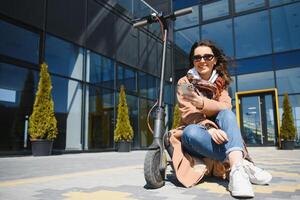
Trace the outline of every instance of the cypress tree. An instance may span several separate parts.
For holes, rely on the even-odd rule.
[[[180,113],[178,104],[176,104],[174,108],[173,116],[173,120],[172,129],[174,129],[178,127],[180,123]]]
[[[288,94],[286,92],[284,95],[283,104],[283,108],[282,121],[280,130],[281,134],[281,138],[286,141],[291,141],[295,139],[296,131],[296,127],[295,129],[294,122],[292,113],[292,109],[288,98]]]
[[[44,62],[41,66],[40,77],[38,85],[38,89],[36,95],[34,103],[33,111],[29,119],[29,133],[31,140],[42,139],[52,140],[56,138],[57,134],[57,122],[54,113],[54,105],[51,93],[52,87],[50,75],[48,72],[48,66]]]
[[[130,122],[128,112],[128,106],[127,106],[125,90],[123,85],[121,85],[120,93],[119,96],[119,100],[117,116],[117,121],[116,128],[114,131],[114,140],[115,142],[124,141],[131,141],[133,138],[133,130],[130,124]]]

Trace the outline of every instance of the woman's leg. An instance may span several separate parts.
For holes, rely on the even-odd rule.
[[[182,139],[182,143],[185,149],[193,155],[196,156],[202,156],[210,158],[217,160],[224,161],[228,155],[229,160],[234,164],[237,161],[242,158],[242,153],[243,145],[241,136],[239,128],[238,128],[235,116],[233,112],[229,110],[223,110],[218,113],[216,118],[216,122],[222,130],[226,133],[229,141],[220,145],[216,144],[212,139],[206,128],[200,125],[193,124],[186,127],[183,132]]]

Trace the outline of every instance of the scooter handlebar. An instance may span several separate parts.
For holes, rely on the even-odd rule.
[[[192,8],[190,7],[188,8],[187,8],[175,11],[173,15],[175,16],[173,17],[177,17],[191,13],[192,13]]]
[[[151,14],[150,16],[144,17],[133,24],[134,29],[135,28],[144,26],[148,24],[148,23],[150,24],[154,22],[155,20]],[[175,11],[174,13],[165,17],[165,19],[171,18],[173,20],[177,19],[175,18],[181,16],[191,13],[192,13],[192,8],[190,7],[191,8],[187,8]]]

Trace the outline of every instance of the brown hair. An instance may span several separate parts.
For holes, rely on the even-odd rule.
[[[195,49],[200,46],[205,46],[210,47],[217,61],[215,66],[213,67],[224,80],[225,82],[224,88],[228,88],[227,87],[230,83],[232,80],[227,68],[228,64],[228,60],[224,53],[223,53],[222,49],[218,48],[212,41],[208,40],[203,40],[205,41],[201,41],[195,42],[191,48],[190,54],[189,56],[190,68],[194,67],[193,64],[193,58]]]

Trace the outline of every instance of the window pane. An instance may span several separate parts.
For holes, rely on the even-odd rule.
[[[140,112],[139,110],[140,118],[139,116],[140,135],[141,147],[147,147],[151,145],[153,140],[153,135],[148,128],[147,123],[147,115],[151,108],[154,104],[154,102],[141,98],[140,99]],[[150,119],[149,121],[150,125],[152,128],[153,130],[153,120],[150,114]]]
[[[272,56],[261,56],[263,57],[259,57],[248,59],[239,60],[237,61],[237,65],[236,72],[239,74],[255,72],[264,71],[268,71],[273,69],[272,64]]]
[[[272,72],[254,73],[253,74],[241,75],[237,76],[238,91],[242,91],[255,90],[264,89],[275,88],[274,75],[273,70]]]
[[[117,87],[118,89],[122,86],[120,85],[124,85],[126,91],[137,92],[137,75],[136,71],[133,70],[119,65],[118,67],[117,80]]]
[[[238,17],[234,19],[235,32],[236,40],[236,57],[238,58],[254,56],[258,55],[267,54],[272,52],[271,48],[271,44],[269,24],[268,15],[266,11],[262,11],[264,12],[260,12],[243,16]]]
[[[90,65],[89,69],[90,69],[88,81],[94,84],[101,86],[109,87],[110,88],[114,88],[114,65],[113,61],[105,57],[99,55],[95,53],[90,53]]]
[[[174,11],[177,10],[181,9],[195,5],[199,3],[199,0],[183,0],[185,1],[181,0],[173,0],[173,9]]]
[[[198,6],[193,6],[192,9],[193,10],[192,13],[178,17],[174,23],[174,28],[175,30],[178,29],[190,26],[197,25],[199,24],[199,6],[197,5]]]
[[[59,134],[58,138],[54,141],[55,148],[61,149],[74,150],[82,150],[81,143],[81,110],[82,102],[82,86],[80,82],[66,79],[55,76],[51,76],[53,88],[52,93],[54,104],[54,108],[55,114],[57,121],[57,125]]]
[[[229,12],[228,0],[222,0],[212,3],[203,5],[202,10],[202,17],[204,21],[207,20],[224,16],[226,16],[230,13]]]
[[[196,28],[192,28],[175,32],[175,44],[180,48],[187,53],[189,53],[192,46],[194,42],[200,41],[199,40],[200,35],[199,32],[199,27],[194,27]]]
[[[234,99],[235,98],[236,88],[236,78],[232,76],[231,79],[232,77],[232,81],[229,86],[228,91],[231,98]]]
[[[214,41],[219,47],[223,49],[225,54],[228,56],[233,56],[234,54],[233,50],[232,27],[232,20],[228,19],[230,20],[226,20],[218,22],[205,25],[202,26],[202,39],[208,39]]]
[[[280,69],[288,67],[295,67],[300,65],[300,51],[292,51],[294,52],[290,52],[284,53],[274,54],[274,59],[275,67],[278,69]]]
[[[0,125],[1,129],[0,140],[0,150],[6,151],[15,150],[24,150],[24,135],[26,115],[30,116],[32,112],[34,102],[35,90],[38,80],[38,72],[34,71],[8,64],[0,63]],[[26,144],[28,148],[29,142],[29,137]]]
[[[296,4],[287,5],[282,7],[271,9],[272,24],[273,44],[275,52],[279,52],[293,49],[297,49],[300,48],[300,37],[299,39],[300,31],[300,16],[299,12],[300,8],[300,3],[296,3]]]
[[[12,57],[34,63],[38,63],[39,59],[39,35],[30,31],[27,30],[5,22],[1,20],[0,21],[0,54],[6,55]]]
[[[265,0],[235,0],[235,12],[240,12],[248,10],[257,8],[262,7],[266,6],[265,5]]]
[[[95,87],[89,86],[88,91],[88,131],[88,149],[113,148],[114,116],[114,92],[111,90]]]
[[[277,70],[276,72],[276,76],[278,92],[279,94],[288,93],[299,93],[300,91],[300,68],[291,68],[293,69]]]
[[[164,101],[165,103],[169,103],[169,104],[173,103],[172,84],[168,82],[165,82],[164,89]]]
[[[71,77],[77,79],[82,80],[83,58],[83,49],[76,46],[71,43],[65,41],[49,35],[46,36],[45,54],[45,58],[47,63],[49,67],[49,71],[53,73],[55,73],[69,77]]]
[[[274,6],[283,4],[287,3],[296,2],[300,0],[269,0],[270,4],[270,6]]]

